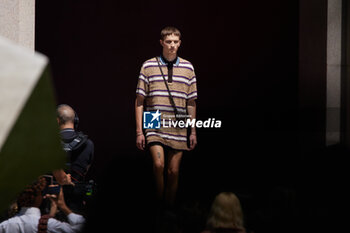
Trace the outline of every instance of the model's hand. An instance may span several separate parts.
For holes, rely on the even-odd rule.
[[[141,133],[142,134],[138,134],[136,138],[136,145],[138,149],[143,150],[145,149],[145,136]]]
[[[190,142],[190,150],[192,150],[196,147],[197,143],[197,138],[196,134],[191,134],[189,138]]]

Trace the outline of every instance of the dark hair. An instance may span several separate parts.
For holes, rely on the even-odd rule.
[[[25,190],[20,193],[17,199],[17,204],[19,208],[24,207],[31,207],[34,205],[36,197],[39,195],[41,195],[42,190],[44,189],[46,185],[46,181],[44,177],[40,177],[31,185],[27,186]]]
[[[162,30],[160,36],[161,36],[161,40],[165,40],[164,39],[166,36],[174,34],[175,35],[179,37],[180,39],[181,37],[181,33],[177,28],[170,26],[168,26],[163,29]]]

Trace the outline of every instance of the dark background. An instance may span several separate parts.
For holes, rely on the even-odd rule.
[[[292,232],[302,223],[311,223],[310,229],[317,229],[319,217],[328,217],[327,208],[319,212],[318,202],[314,201],[315,187],[309,185],[310,180],[318,188],[325,183],[321,174],[325,163],[322,156],[316,161],[304,151],[306,143],[300,144],[299,138],[300,130],[299,119],[300,115],[299,82],[299,8],[298,1],[178,1],[56,1],[36,0],[36,50],[50,57],[51,69],[58,103],[69,103],[80,116],[80,128],[94,141],[96,159],[90,175],[99,182],[99,193],[93,209],[88,215],[89,229],[127,229],[131,232],[141,229],[153,229],[153,191],[152,164],[146,153],[137,150],[135,143],[135,125],[134,110],[135,90],[140,67],[145,60],[160,54],[159,35],[162,28],[169,25],[177,26],[183,34],[179,56],[191,61],[195,68],[198,82],[199,97],[197,102],[199,119],[215,118],[222,121],[222,129],[198,129],[198,145],[196,149],[185,154],[181,166],[178,205],[195,207],[205,212],[209,207],[215,195],[222,191],[233,191],[241,199],[248,229],[257,232]],[[115,217],[110,212],[117,214],[122,213],[122,217]]]

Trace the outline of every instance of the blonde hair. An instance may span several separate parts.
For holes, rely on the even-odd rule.
[[[234,193],[228,192],[222,192],[216,196],[214,201],[213,201],[207,222],[207,226],[209,229],[220,228],[243,228],[244,230],[243,223],[243,215],[240,202],[238,198]]]

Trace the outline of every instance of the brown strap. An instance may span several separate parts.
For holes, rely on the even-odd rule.
[[[47,233],[48,221],[50,217],[51,219],[51,216],[49,215],[44,215],[39,219],[38,228],[38,233]]]

